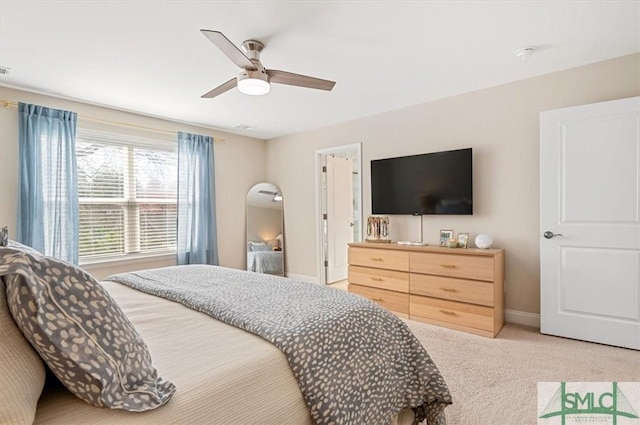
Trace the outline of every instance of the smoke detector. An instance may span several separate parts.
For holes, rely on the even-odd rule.
[[[517,50],[516,49],[515,56],[521,59],[525,59],[531,56],[532,56],[535,51],[534,47],[527,46],[529,47],[524,47]]]

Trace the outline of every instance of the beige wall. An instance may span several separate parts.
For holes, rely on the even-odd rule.
[[[282,210],[274,208],[267,208],[252,206],[247,206],[247,241],[261,241],[268,242],[276,237],[280,233],[282,233]]]
[[[15,101],[38,104],[43,106],[74,111],[78,113],[78,127],[130,134],[136,136],[174,141],[175,135],[100,123],[87,119],[88,117],[175,132],[179,130],[224,138],[226,142],[216,142],[214,146],[216,189],[216,207],[219,257],[221,266],[245,269],[246,254],[245,233],[245,214],[246,192],[256,183],[265,180],[265,159],[266,149],[264,141],[235,135],[196,126],[177,123],[92,105],[12,89],[0,86],[0,98]],[[0,224],[10,226],[10,236],[15,237],[18,189],[18,115],[16,107],[7,108],[1,107],[0,112]],[[111,273],[175,264],[174,256],[166,256],[152,260],[145,259],[117,264],[88,265],[84,267],[99,279]]]
[[[506,249],[506,309],[538,314],[539,310],[539,117],[540,111],[640,95],[640,55],[636,54],[582,67],[546,75],[402,109],[316,130],[267,141],[267,179],[281,188],[287,199],[284,215],[287,241],[286,262],[289,274],[317,276],[316,249],[314,150],[323,148],[361,142],[363,147],[363,215],[370,214],[370,160],[374,159],[470,147],[474,148],[474,216],[424,216],[424,241],[436,244],[439,228],[471,233],[470,242],[479,233],[488,233],[493,236],[494,246]],[[416,216],[392,216],[391,223],[393,239],[419,239],[419,222]]]

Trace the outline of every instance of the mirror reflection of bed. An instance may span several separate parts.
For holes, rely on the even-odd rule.
[[[284,276],[284,243],[283,220],[283,200],[281,191],[278,187],[270,183],[258,183],[251,188],[247,194],[246,214],[247,228],[247,270],[255,272]]]

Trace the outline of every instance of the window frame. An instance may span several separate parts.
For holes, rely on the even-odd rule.
[[[135,215],[130,207],[137,204],[175,204],[177,214],[177,195],[175,200],[163,198],[131,198],[131,193],[135,193],[135,177],[133,155],[133,149],[128,149],[128,169],[124,178],[124,198],[85,198],[78,196],[79,206],[89,204],[102,204],[124,206],[125,210],[124,225],[125,250],[132,248],[132,244],[128,239],[132,233],[128,223],[132,222],[139,226],[139,213]],[[76,142],[95,142],[120,147],[162,150],[176,153],[176,176],[177,174],[177,165],[178,145],[177,141],[170,141],[160,138],[154,139],[121,133],[89,129],[78,127],[76,135]],[[133,252],[121,254],[109,254],[79,257],[79,261],[81,265],[136,262],[142,259],[159,259],[164,257],[175,256],[177,252],[177,245],[171,248],[154,250],[147,252]],[[138,241],[132,243],[139,247],[140,243],[140,235],[139,230],[135,232],[138,236]]]

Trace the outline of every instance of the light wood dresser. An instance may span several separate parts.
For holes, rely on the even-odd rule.
[[[351,243],[349,247],[349,292],[364,296],[402,317],[494,338],[504,325],[504,249],[472,249],[373,243]]]

